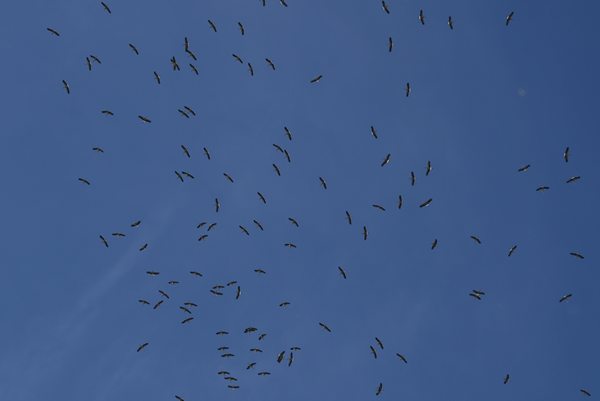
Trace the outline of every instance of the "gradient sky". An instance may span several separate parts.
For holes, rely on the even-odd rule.
[[[600,335],[597,246],[599,218],[598,105],[600,60],[597,50],[599,4],[587,1],[388,1],[392,14],[385,14],[379,1],[287,0],[287,9],[276,0],[251,0],[109,1],[111,16],[94,0],[35,0],[4,3],[0,23],[3,85],[0,160],[2,236],[0,294],[0,401],[133,400],[243,400],[561,400],[582,398],[581,387],[600,395]],[[237,279],[243,294],[236,302],[234,285],[221,297],[210,294],[210,287]],[[186,36],[198,59],[199,76],[192,74],[182,45]],[[300,345],[292,367],[275,362],[278,352]],[[137,303],[140,298],[156,303],[161,288],[172,296],[158,310]],[[187,316],[177,307],[186,301],[197,302],[192,323],[179,324]],[[198,243],[200,221],[219,222],[206,240]],[[238,378],[239,390],[230,390],[217,371],[226,369]],[[376,361],[368,350],[376,335],[385,345]],[[231,57],[234,52],[254,66],[254,77]],[[268,334],[264,341],[242,331],[251,325]],[[103,61],[88,72],[84,58],[92,53]],[[198,116],[185,120],[176,109],[190,105]],[[174,170],[191,172],[196,179],[179,182]],[[218,346],[229,346],[235,358],[221,359]],[[272,146],[275,142],[290,151],[291,164]],[[480,302],[467,295],[475,288],[487,292]],[[173,73],[168,60],[175,55],[182,71]],[[513,9],[516,15],[508,28],[504,18]],[[61,88],[63,78],[71,84],[70,96]],[[561,157],[566,146],[571,147],[568,164]],[[419,9],[424,9],[426,25],[418,23]],[[294,133],[292,142],[284,136],[284,125]],[[392,54],[386,49],[389,36],[395,39]],[[406,81],[413,87],[408,99],[403,93]],[[139,114],[151,117],[151,125],[137,120]],[[344,210],[352,212],[353,225],[346,223]],[[326,178],[329,189],[320,188],[318,176]],[[332,334],[320,329],[318,321],[331,326]],[[362,225],[369,227],[368,241],[362,239]],[[586,256],[582,261],[568,254],[575,250]],[[157,278],[145,275],[147,269],[162,272]],[[139,354],[135,349],[144,341],[151,344]],[[267,67],[265,57],[274,60],[276,72]],[[256,191],[264,193],[269,204],[260,203]],[[219,197],[222,209],[215,214],[214,198]],[[336,266],[343,266],[349,277],[342,279]],[[153,70],[162,75],[160,86],[153,80]],[[425,177],[426,161],[431,160],[433,171]],[[429,197],[434,199],[428,208],[417,207]],[[236,22],[243,22],[247,34],[241,36]],[[557,302],[567,292],[574,295],[568,302]],[[272,162],[281,167],[281,178],[274,174]],[[190,269],[204,273],[202,279],[189,275]],[[219,32],[211,31],[207,19],[215,21]],[[49,34],[47,26],[60,31],[60,38]],[[324,79],[314,85],[308,82],[321,73]],[[110,248],[103,247],[99,234],[108,238]],[[181,151],[182,144],[191,150],[190,160]],[[202,147],[210,149],[212,160],[204,158]],[[532,164],[527,173],[516,172],[524,164]],[[416,172],[416,186],[410,185],[410,171]],[[78,182],[79,176],[91,180],[91,187]],[[369,127],[376,127],[379,139],[371,137]],[[273,373],[268,377],[256,376],[261,369]],[[390,164],[379,167],[388,152]],[[452,14],[454,31],[445,22]],[[577,174],[580,182],[564,184]],[[257,345],[264,354],[248,352]],[[380,381],[384,392],[374,396]],[[508,248],[519,245],[509,259]],[[408,365],[394,355],[405,354]],[[263,223],[262,233],[251,220]],[[137,57],[127,43],[140,49]]]

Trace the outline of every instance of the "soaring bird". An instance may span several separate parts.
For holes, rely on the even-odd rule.
[[[323,77],[323,75],[319,75],[314,78],[310,80],[310,83],[316,83],[320,81]]]
[[[140,222],[142,221],[138,220],[136,221],[129,226],[133,227],[137,227],[142,223]]]
[[[509,374],[505,374],[507,375],[504,377],[503,383],[506,384],[508,383],[510,379],[510,375]]]
[[[383,342],[382,344],[381,340],[376,337],[375,338],[375,339],[379,346],[382,350],[384,349]]]
[[[327,184],[323,177],[319,177],[320,182],[323,188],[326,189],[327,189]]]
[[[155,79],[158,85],[159,84],[161,83],[161,79],[159,74],[155,71],[153,72],[154,76]]]
[[[279,306],[280,307],[286,307],[290,305],[290,302],[285,301],[285,302],[280,303]]]
[[[125,237],[126,235],[122,233],[119,232],[115,232],[110,235],[120,237]]]
[[[136,55],[139,55],[139,51],[138,51],[137,47],[130,43],[128,45]]]
[[[79,181],[89,186],[90,185],[91,185],[90,181],[89,181],[86,179],[82,178],[78,178],[78,182]]]
[[[273,70],[277,69],[276,68],[274,64],[269,58],[265,58],[265,60],[267,63],[272,69]]]
[[[255,271],[254,272],[261,274],[266,274],[266,271],[262,269],[258,268],[253,270]]]
[[[382,167],[389,163],[390,161],[391,155],[392,154],[388,153],[383,160],[381,164],[381,168]]]
[[[388,6],[385,1],[386,0],[382,0],[382,7],[385,13],[390,14],[390,11]]]
[[[217,225],[219,223],[213,222],[215,223],[212,223],[208,226],[207,231],[209,231]]]
[[[288,218],[288,219],[291,223],[297,227],[299,227],[299,225],[297,221],[298,220],[293,219],[295,218],[289,217]]]
[[[226,331],[220,331],[215,334],[220,336],[223,335],[227,335],[230,333]]]
[[[438,243],[438,241],[439,240],[435,239],[434,240],[432,243],[431,248],[432,250],[436,248]]]
[[[261,201],[265,204],[267,204],[266,198],[265,198],[261,192],[257,192],[258,195]]]
[[[236,61],[237,61],[241,64],[243,64],[244,63],[240,56],[238,56],[238,55],[234,53],[233,55],[232,53],[232,55]]]
[[[102,110],[101,113],[108,116],[114,116],[114,113],[112,111],[108,110]]]
[[[107,13],[112,14],[111,10],[108,5],[104,2],[100,1],[102,2],[100,2],[102,6]]]
[[[405,363],[407,363],[407,359],[401,354],[400,353],[396,353],[397,356]]]
[[[70,87],[66,80],[62,80],[63,86],[65,90],[68,93],[66,94],[70,94],[71,90],[70,92]]]
[[[512,256],[512,255],[517,248],[517,245],[513,245],[509,250],[508,255],[509,257]]]
[[[235,299],[238,300],[240,298],[241,292],[241,287],[239,286],[237,286],[236,291],[236,295]]]
[[[449,16],[448,19],[448,25],[451,30],[453,30],[453,21],[451,16]]]
[[[150,344],[147,342],[145,343],[144,343],[139,346],[138,347],[136,352],[140,352],[142,350],[147,346]]]
[[[375,348],[371,345],[369,345],[371,351],[375,359],[377,359],[377,354]]]
[[[203,150],[208,160],[211,160],[211,156],[207,148],[205,147],[204,146]]]
[[[253,219],[254,224],[262,231],[264,231],[264,229],[261,223],[255,219]]]
[[[193,317],[189,317],[187,318],[182,321],[181,320],[181,324],[184,324],[189,322],[195,318]]]
[[[248,364],[246,368],[246,370],[248,370],[252,368],[256,365],[256,362],[251,362],[253,363]]]
[[[200,241],[205,240],[208,236],[208,234],[203,234],[205,235],[201,235],[198,239],[198,241]]]
[[[175,398],[179,401],[185,401],[183,398],[177,395],[175,395]]]
[[[245,34],[245,30],[243,24],[240,22],[237,23],[240,30],[241,35],[244,35]]]
[[[584,259],[584,256],[581,254],[577,252],[570,252],[570,255],[580,259]]]
[[[290,352],[288,359],[288,367],[290,367],[292,365],[293,361],[293,354],[294,356],[293,352]]]
[[[403,204],[403,199],[402,195],[399,195],[398,200],[398,209],[401,209]]]
[[[194,73],[195,75],[199,75],[198,69],[197,69],[193,64],[189,63],[189,66]]]
[[[284,126],[284,130],[285,134],[290,141],[292,141],[292,134],[290,130],[287,126]]]
[[[297,246],[293,243],[285,243],[284,246],[290,248],[297,248]]]
[[[139,299],[138,302],[144,305],[148,305],[150,304],[147,300],[143,299]]]
[[[281,6],[288,7],[288,5],[285,0],[280,0],[280,3],[283,5]]]
[[[159,300],[153,307],[154,311],[155,310],[164,302],[163,300]]]
[[[363,239],[366,240],[367,240],[368,235],[368,231],[366,226],[363,226]]]
[[[284,149],[284,154],[289,164],[290,162],[291,164],[291,158],[287,150],[288,149]]]
[[[254,71],[251,63],[249,62],[247,63],[249,72],[251,76],[254,76]]]
[[[220,203],[218,198],[215,198],[215,208],[216,212],[219,212],[220,207]]]
[[[56,30],[52,28],[47,27],[49,28],[46,28],[47,30],[48,31],[54,35],[58,37],[60,36],[60,33]]]
[[[407,98],[409,96],[411,91],[411,87],[409,82],[407,82],[405,88],[405,92]]]
[[[377,204],[373,204],[372,207],[376,208],[382,211],[383,211],[387,210],[382,206]]]
[[[272,165],[275,171],[278,176],[281,176],[281,173],[279,167],[275,164],[273,163]]]
[[[232,183],[234,182],[233,178],[228,174],[227,173],[223,173],[223,174],[227,179],[229,181]]]
[[[184,117],[189,119],[190,118],[188,114],[184,111],[180,109],[178,109],[178,111],[183,117],[184,115]]]
[[[536,189],[537,192],[543,192],[547,190],[549,190],[549,186],[541,186]]]
[[[191,157],[190,153],[188,149],[185,145],[180,145],[185,155],[189,158]]]
[[[144,116],[140,115],[138,115],[138,118],[145,123],[151,123],[151,120],[148,118]]]
[[[591,393],[588,391],[584,389],[580,389],[580,392],[585,395],[587,396],[591,396]]]
[[[507,27],[512,20],[514,13],[514,11],[512,11],[507,15],[506,19],[505,24]]]
[[[527,164],[521,167],[516,171],[520,172],[524,172],[528,170],[531,166],[530,164]]]
[[[102,63],[99,58],[94,55],[90,55],[89,58],[93,61],[99,64],[103,64]]]
[[[581,177],[579,176],[572,176],[574,177],[570,177],[566,182],[567,183],[572,183],[577,181],[581,179]]]
[[[426,176],[428,176],[431,172],[432,168],[431,161],[428,161],[426,167]]]
[[[171,66],[172,64],[173,71],[180,71],[180,68],[176,59],[174,55],[170,60]]]
[[[348,212],[350,211],[345,211],[346,217],[349,225],[352,225],[352,218],[350,213]]]
[[[89,71],[93,70],[92,69],[92,65],[90,60],[89,57],[86,57],[86,64],[88,68]]]
[[[181,182],[184,182],[184,180],[181,174],[177,171],[175,171],[176,176],[178,177]]]
[[[217,28],[214,22],[209,19],[208,21],[209,25],[214,32],[217,32]]]
[[[344,269],[340,266],[338,266],[338,269],[341,275],[344,279],[347,279],[347,275]]]
[[[477,244],[481,244],[481,240],[477,237],[473,235],[471,235],[470,238],[474,240]]]
[[[156,271],[146,271],[146,274],[150,276],[155,276],[160,275],[160,272]]]
[[[390,52],[391,53],[393,49],[393,41],[392,37],[389,37],[388,40],[388,52]]]
[[[477,299],[478,300],[482,300],[481,295],[480,295],[476,293],[473,292],[469,293],[469,296],[471,296]]]
[[[186,49],[185,52],[195,61],[197,61],[197,58],[194,52],[193,53],[190,49]]]
[[[263,371],[258,373],[259,376],[263,376],[270,375],[271,373],[267,371]]]
[[[244,333],[246,334],[256,332],[257,330],[257,328],[253,327],[248,327],[244,329]]]
[[[331,329],[325,324],[321,322],[319,322],[319,324],[322,328],[328,332],[331,332]]]
[[[184,106],[184,109],[189,113],[194,116],[196,116],[196,115],[195,111],[188,106]]]
[[[265,338],[267,334],[265,333],[263,333],[259,335],[258,340],[261,341]]]
[[[192,179],[196,178],[191,174],[187,172],[182,170],[181,173],[182,174],[191,179]]]
[[[378,136],[376,130],[372,125],[370,128],[371,135],[376,139],[378,139]]]
[[[377,386],[376,394],[374,395],[378,396],[380,395],[383,389],[383,383],[379,383],[378,388]]]
[[[180,309],[185,312],[189,314],[192,314],[192,312],[187,308],[183,306],[179,306],[179,310]]]
[[[158,290],[159,293],[163,296],[168,299],[170,299],[170,297],[166,292],[162,290]]]
[[[567,294],[561,297],[559,301],[561,303],[567,300],[572,297],[572,294],[570,293],[568,294]]]
[[[282,351],[278,354],[277,361],[279,363],[281,363],[284,358],[285,352],[286,351]]]
[[[569,156],[570,148],[568,147],[567,146],[563,153],[563,157],[566,163],[567,161],[567,164],[569,160]]]
[[[426,207],[430,205],[432,201],[432,198],[429,199],[419,205],[420,208],[422,208]]]
[[[244,232],[248,237],[250,234],[246,228],[241,225],[239,225],[239,227],[243,233]]]
[[[195,275],[193,276],[203,277],[203,274],[199,272],[195,271],[190,271],[190,274]]]
[[[414,186],[416,182],[416,176],[414,172],[412,170],[411,173],[411,186]]]
[[[100,235],[99,236],[99,237],[105,246],[106,247],[108,248],[109,246],[107,241],[104,236]]]
[[[423,10],[421,9],[419,13],[419,20],[422,25],[426,24],[425,23],[425,19]]]

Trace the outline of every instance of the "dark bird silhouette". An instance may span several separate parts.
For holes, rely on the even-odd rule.
[[[376,208],[382,211],[383,211],[387,210],[382,206],[377,204],[373,204],[372,207]]]
[[[92,69],[92,65],[90,60],[89,57],[86,57],[86,64],[88,68],[89,71],[93,70]]]
[[[474,240],[477,244],[481,244],[481,240],[477,237],[473,235],[471,235],[470,238]]]
[[[193,53],[190,49],[186,49],[188,50],[185,50],[186,54],[187,54],[195,61],[197,61],[197,58],[194,52]]]
[[[217,32],[217,28],[214,22],[209,19],[208,21],[209,25],[214,32]]]
[[[136,228],[134,227],[138,227],[141,223],[141,222],[142,221],[138,220],[136,221],[129,226]]]
[[[508,255],[509,257],[512,256],[512,255],[517,248],[517,245],[513,245],[509,250]]]
[[[215,198],[215,208],[216,212],[219,212],[220,207],[220,203],[218,198]]]
[[[245,30],[243,24],[240,22],[237,23],[240,30],[241,35],[244,35],[245,34]]]
[[[433,239],[435,240],[433,241],[431,246],[431,250],[433,250],[437,247],[438,241],[437,239]]]
[[[265,58],[265,60],[267,63],[272,69],[273,70],[277,69],[276,68],[274,64],[269,58]]]
[[[292,141],[292,134],[290,130],[287,126],[284,126],[284,130],[286,137],[287,135],[288,140]]]
[[[264,231],[264,229],[261,223],[255,219],[253,221],[256,226],[262,231]]]
[[[382,7],[385,13],[390,14],[390,10],[388,6],[384,0],[382,0]]]
[[[352,225],[352,218],[350,213],[348,212],[350,211],[345,211],[346,217],[349,225]]]
[[[223,173],[223,175],[227,178],[228,182],[229,180],[232,184],[234,181],[230,175],[226,173]]]
[[[147,342],[145,343],[144,343],[139,346],[138,347],[136,352],[140,352],[142,350],[147,346],[150,344]]]
[[[338,266],[338,269],[341,275],[344,279],[347,279],[347,275],[345,271],[342,267]]]
[[[188,172],[182,170],[181,173],[182,174],[191,179],[192,179],[196,178],[191,174]]]
[[[257,331],[257,328],[253,327],[247,327],[244,331],[245,334],[252,333]]]
[[[47,30],[48,31],[54,35],[58,37],[60,36],[60,33],[56,30],[52,28],[47,27],[49,28],[46,28]]]
[[[416,177],[415,173],[411,171],[411,186],[414,186],[416,182]]]
[[[570,255],[580,259],[584,259],[584,256],[581,254],[577,252],[570,252]]]
[[[199,75],[199,71],[198,70],[193,64],[189,63],[189,67],[191,68],[192,72],[194,72],[195,75]]]
[[[183,306],[179,306],[179,310],[180,309],[185,312],[189,314],[192,314],[192,312],[187,308]]]
[[[321,184],[324,189],[327,189],[327,184],[323,177],[319,177],[319,180]]]
[[[310,80],[310,83],[316,83],[320,81],[323,77],[323,75],[319,75],[314,78]]]
[[[203,277],[203,274],[199,272],[195,271],[190,271],[190,274],[195,275],[193,276]]]
[[[585,395],[589,397],[590,395],[591,397],[591,393],[588,391],[584,389],[580,389],[580,392]]]
[[[155,276],[160,275],[160,272],[156,271],[146,271],[146,274],[150,276]]]
[[[322,328],[328,332],[332,332],[330,328],[325,324],[321,322],[319,322],[319,324]]]
[[[273,163],[272,165],[275,171],[278,176],[281,176],[281,173],[279,167],[275,164]]]
[[[285,7],[288,7],[288,5],[285,0],[280,0],[281,5]]]
[[[388,52],[390,52],[391,53],[393,49],[393,39],[392,37],[388,37]]]
[[[105,246],[106,247],[107,247],[108,249],[109,245],[107,241],[104,236],[100,235],[99,236],[99,237]]]
[[[297,246],[295,244],[291,243],[285,243],[284,246],[290,248],[297,248]]]
[[[139,55],[139,51],[138,51],[137,47],[130,43],[128,45],[136,55]]]
[[[423,10],[421,9],[419,13],[419,20],[422,25],[425,25],[425,19]]]
[[[255,271],[254,272],[261,274],[266,274],[266,271],[262,269],[258,268],[253,270]]]
[[[101,113],[108,116],[114,116],[114,113],[112,111],[108,110],[102,110]]]
[[[145,305],[149,305],[150,304],[147,300],[143,299],[139,299],[138,302]]]
[[[419,205],[420,208],[422,208],[426,207],[430,205],[432,201],[432,198],[429,199]]]
[[[108,14],[112,14],[111,10],[108,5],[104,2],[101,1],[101,4],[104,9]]]
[[[426,167],[426,176],[427,176],[431,173],[432,169],[431,161],[428,161]]]
[[[163,296],[168,299],[170,299],[170,297],[166,292],[162,290],[158,290],[159,293]]]
[[[402,355],[398,353],[395,354],[405,363],[407,363],[407,359]]]
[[[371,135],[376,139],[378,139],[378,136],[376,130],[372,125],[370,128]]]
[[[371,351],[374,357],[374,359],[377,359],[377,354],[375,348],[373,346],[369,345]]]
[[[198,239],[198,241],[202,241],[206,239],[207,237],[208,239],[208,234],[203,234],[205,235],[201,235]]]
[[[272,144],[273,147],[276,147],[274,148],[282,153],[284,152],[283,148],[277,144]]]
[[[377,386],[376,394],[374,395],[378,396],[380,395],[383,389],[383,383],[379,383],[378,388]]]
[[[226,331],[220,331],[215,334],[220,336],[223,335],[227,335],[230,333]],[[229,374],[228,372],[227,374]]]
[[[368,236],[368,231],[366,226],[363,226],[363,239],[366,240],[367,240]]]
[[[239,286],[237,286],[236,291],[236,295],[235,299],[238,300],[240,298],[241,292],[241,287]]]
[[[399,195],[398,200],[398,209],[401,209],[403,204],[403,200],[402,195]]]
[[[127,236],[123,233],[117,232],[115,232],[111,234],[113,236],[124,237]]]
[[[243,64],[244,63],[242,59],[236,54],[232,54],[232,55],[236,61],[237,61],[241,64]]]
[[[181,182],[184,182],[183,176],[177,171],[175,171],[176,176],[178,177]]]
[[[279,306],[280,307],[286,307],[290,305],[290,302],[285,301],[285,302],[280,303]]]
[[[503,384],[507,384],[508,383],[510,379],[510,375],[508,374],[506,374],[505,378],[504,376]]]
[[[246,63],[248,64],[248,69],[251,76],[254,76],[254,71],[252,66],[250,62]]]
[[[263,376],[270,375],[271,373],[267,371],[263,371],[258,373],[259,376]]]
[[[566,182],[567,183],[572,183],[577,181],[581,179],[581,177],[579,176],[572,176],[574,177],[570,177]]]
[[[184,111],[180,109],[178,109],[178,111],[183,117],[184,115],[184,117],[189,119],[190,118],[188,114]]]
[[[185,401],[183,398],[177,395],[175,395],[175,398],[179,401]]]
[[[171,66],[172,64],[173,71],[180,71],[180,66],[179,66],[177,61],[174,55],[170,60]]]
[[[451,16],[449,16],[448,19],[448,25],[451,30],[453,30],[453,21]]]
[[[481,295],[480,295],[476,293],[469,293],[469,296],[471,296],[477,299],[478,300],[482,300]]]
[[[184,106],[184,109],[189,113],[194,116],[196,116],[196,115],[195,111],[188,106]]]
[[[375,339],[379,346],[382,350],[384,349],[383,342],[382,344],[381,340],[376,337],[375,338]]]
[[[411,87],[409,82],[407,82],[405,88],[405,92],[407,98],[409,96],[411,91]]]
[[[561,297],[559,301],[561,303],[571,298],[572,296],[572,294],[570,293],[568,294],[567,294]]]
[[[249,363],[246,368],[246,370],[248,370],[252,368],[256,365],[256,362],[251,362],[253,363]]]
[[[145,123],[151,123],[151,120],[148,118],[144,116],[140,115],[138,115],[138,118]]]
[[[93,61],[99,64],[103,64],[102,63],[99,58],[94,55],[90,55],[89,58]]]
[[[184,324],[189,322],[193,320],[195,318],[193,317],[189,317],[181,321],[181,324]]]
[[[207,231],[209,231],[215,227],[218,223],[214,222],[216,223],[212,223],[208,226]]]
[[[290,162],[291,164],[291,158],[287,150],[288,149],[284,149],[284,154],[289,164]]]
[[[390,161],[391,155],[392,154],[388,153],[383,160],[381,164],[381,168],[382,167],[389,163]]]
[[[180,145],[185,155],[189,158],[191,157],[190,153],[188,149],[185,145]]]
[[[527,164],[523,166],[518,169],[518,172],[524,172],[528,170],[531,166],[530,164]]]
[[[250,235],[250,234],[246,228],[240,225],[239,226],[240,230],[248,236]]]
[[[154,311],[155,310],[164,302],[163,300],[159,300],[153,307]]]
[[[161,83],[161,79],[159,74],[155,71],[153,72],[154,76],[155,79],[158,85],[159,84]]]
[[[267,204],[266,198],[265,198],[261,192],[257,192],[258,195],[261,201],[265,204]]]
[[[299,227],[299,225],[297,221],[293,218],[292,217],[288,217],[288,219],[291,223],[297,227]]]
[[[70,87],[66,80],[62,80],[63,86],[65,90],[67,93],[68,94],[72,93],[71,92]]]
[[[507,27],[512,20],[514,15],[514,11],[512,11],[507,15],[506,19],[505,24]]]
[[[86,179],[82,178],[78,178],[78,182],[79,181],[89,186],[90,185],[91,185],[90,181]]]
[[[211,160],[211,156],[207,148],[205,146],[203,149],[204,153],[208,160]]]
[[[567,146],[563,153],[563,159],[564,159],[567,164],[569,160],[569,156],[570,148],[568,147]]]
[[[549,189],[549,187],[547,186],[541,186],[537,188],[536,191],[539,192],[543,192]]]

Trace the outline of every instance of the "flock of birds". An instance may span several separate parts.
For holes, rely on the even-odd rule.
[[[254,370],[257,376],[264,377],[272,375],[271,371],[260,367],[257,362],[253,361],[241,366],[232,364],[231,370],[220,370],[215,373],[223,379],[229,389],[237,389],[241,387],[239,379],[235,373],[235,369]],[[267,352],[260,344],[264,343],[267,333],[255,327],[248,327],[238,334],[250,336],[256,344],[247,352],[250,357]],[[242,287],[235,279],[226,283],[213,285],[209,292],[214,296],[223,296],[227,294],[239,300],[242,294]],[[279,350],[272,354],[273,361],[291,367],[297,355],[301,353],[302,347],[291,343],[287,349]],[[173,298],[166,289],[160,289],[156,299],[138,299],[139,304],[156,310]],[[185,301],[177,305],[182,317],[180,323],[184,325],[191,324],[195,318],[194,311],[199,305],[190,301]],[[183,51],[189,59],[187,66],[192,74],[199,75],[199,68],[194,64],[198,59],[191,47],[190,41],[186,36],[183,40]],[[203,221],[195,226],[200,231],[197,241],[206,241],[219,223]],[[386,348],[380,338],[374,337],[374,343],[368,345],[373,358],[377,359]],[[98,235],[102,246],[110,248],[111,242],[110,237],[117,238],[128,236],[125,232],[115,231],[108,235],[104,234]],[[103,63],[98,56],[90,54],[85,59],[85,66],[90,71]],[[182,117],[188,119],[196,117],[196,111],[188,105],[183,105],[176,110]],[[175,170],[174,179],[184,182],[196,179],[189,171]],[[290,151],[280,144],[273,143],[273,147],[288,163],[292,162]],[[229,346],[223,345],[216,350],[223,359],[232,359],[236,356]],[[231,55],[234,61],[247,66],[250,76],[254,75],[254,66],[235,53]],[[467,294],[477,301],[483,301],[486,294],[483,289],[475,289]],[[180,72],[184,64],[174,56],[169,59],[171,68],[175,72]],[[146,352],[151,346],[151,341],[141,341],[135,350],[139,352]],[[192,158],[192,152],[188,146],[181,144],[180,148],[184,158]],[[325,333],[333,333],[331,328],[326,322],[315,322]],[[432,204],[433,198],[427,198],[418,203],[418,208],[426,208]],[[247,236],[251,236],[251,226],[238,225],[240,232]],[[391,162],[392,155],[388,152],[379,165],[383,168]],[[317,84],[325,77],[319,74],[306,81],[310,84]],[[323,190],[328,190],[327,180],[320,175],[317,180]],[[383,391],[385,385],[381,382],[376,384],[374,393],[378,397]],[[285,137],[289,142],[293,139],[291,130],[287,127],[282,127]],[[204,277],[203,273],[196,271],[189,271],[191,278],[200,280]],[[218,330],[215,335],[224,339],[233,334],[225,330]],[[400,352],[394,353],[400,362],[408,365],[408,358]],[[353,219],[350,211],[344,210],[347,225],[353,226]],[[60,30],[48,26],[47,31],[57,38],[61,36]],[[273,71],[277,70],[275,63],[269,58],[265,58],[266,66]],[[72,88],[65,78],[62,82],[66,94],[72,94]],[[380,1],[383,13],[391,14],[390,6],[384,1]],[[93,180],[79,176],[78,181],[87,186],[93,185]],[[338,266],[339,276],[344,280],[348,279],[348,274],[343,267]],[[217,24],[209,18],[207,27],[214,32],[218,32]],[[368,240],[368,227],[362,224],[361,235],[364,241]],[[267,197],[258,190],[256,194],[260,203],[267,204]],[[149,116],[139,115],[137,117],[142,123],[151,124],[152,120]],[[219,214],[221,207],[220,201],[217,196],[214,200],[214,212]],[[424,11],[420,10],[417,21],[425,26],[426,20]],[[505,16],[505,25],[509,26],[515,15],[512,11]],[[130,229],[137,230],[142,226],[142,221],[136,220],[130,224]],[[106,2],[100,2],[100,6],[108,14],[112,14],[112,9]],[[204,146],[201,153],[207,160],[211,161],[211,152]],[[570,151],[568,146],[563,152],[564,163],[569,163]],[[411,95],[411,85],[407,81],[403,90],[406,97]],[[161,85],[161,75],[156,71],[152,71],[155,83]],[[281,177],[281,169],[276,163],[272,163],[273,173]],[[567,185],[580,181],[581,176],[573,176],[566,180]],[[255,229],[263,231],[265,226],[259,221],[253,218]],[[557,299],[561,303],[568,301],[574,294],[568,293]],[[425,177],[432,173],[432,164],[429,160],[425,167]],[[232,184],[236,181],[228,172],[222,172],[223,177]],[[517,249],[517,243],[508,248],[507,256],[511,257]],[[134,44],[127,43],[134,55],[139,56],[140,52]],[[454,19],[449,15],[447,22],[449,29],[455,30]],[[148,277],[160,277],[161,271],[146,271]],[[526,173],[531,166],[527,164],[515,170],[519,173]],[[470,235],[471,240],[479,246],[483,243],[477,235]],[[102,115],[113,118],[116,114],[110,110],[101,110]],[[410,173],[410,186],[416,185],[416,175],[414,171]],[[237,22],[240,35],[245,35],[246,31],[242,22]],[[394,46],[393,38],[388,37],[388,51],[392,53]],[[300,224],[296,218],[288,217],[289,223],[298,228]],[[584,259],[584,255],[574,250],[570,255],[578,259]],[[374,139],[378,139],[377,131],[372,125],[369,132]],[[397,209],[403,208],[403,197],[399,195],[397,201]],[[101,146],[93,146],[92,151],[100,153],[106,152]],[[286,242],[282,245],[288,248],[298,248],[294,242]],[[550,190],[547,185],[538,186],[536,191],[540,192]],[[261,268],[257,268],[253,271],[258,275],[268,274]],[[144,243],[138,248],[141,253],[148,248],[149,243]],[[166,285],[173,286],[180,284],[178,280],[169,280]],[[581,388],[580,393],[586,396],[592,396],[587,389]],[[373,208],[384,211],[385,207],[379,204],[372,204]],[[510,374],[506,374],[502,381],[507,385],[510,380]],[[431,245],[432,250],[438,246],[438,239],[434,239]],[[285,301],[278,305],[282,308],[289,306],[291,302]],[[289,7],[285,0],[278,0],[282,6]],[[185,401],[180,395],[173,395],[177,400]],[[261,0],[262,7],[267,5],[267,0]]]

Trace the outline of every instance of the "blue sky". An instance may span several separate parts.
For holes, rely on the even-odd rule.
[[[289,0],[287,9],[276,0],[258,1],[109,1],[110,16],[96,0],[34,1],[6,3],[0,20],[3,86],[0,158],[2,234],[0,296],[0,400],[169,400],[177,394],[187,400],[413,399],[572,399],[600,391],[597,246],[599,188],[597,103],[600,61],[595,51],[599,5],[588,2],[547,2],[388,1],[392,14],[385,14],[379,1]],[[275,362],[278,353],[299,345],[292,367]],[[236,279],[243,292],[235,301],[235,285],[216,297],[208,290]],[[137,303],[138,298],[157,303],[160,289],[171,295],[157,310]],[[197,303],[191,323],[179,324],[187,315],[177,308],[187,301]],[[217,371],[229,370],[241,388],[231,391]],[[204,242],[196,239],[207,230],[195,228],[202,221],[218,223]],[[376,361],[369,351],[377,335],[385,345]],[[103,62],[88,72],[84,58],[92,53]],[[195,63],[183,51],[184,36],[199,59]],[[232,52],[253,65],[255,76],[231,57]],[[190,106],[198,116],[186,120],[176,111]],[[179,182],[174,170],[191,172],[196,179]],[[480,302],[467,295],[473,288],[487,292]],[[219,346],[229,346],[235,358],[220,358]],[[290,152],[291,164],[271,144],[278,144]],[[172,72],[168,59],[176,56],[182,71]],[[516,15],[508,28],[504,18],[513,9]],[[561,158],[567,145],[571,150],[568,164]],[[424,9],[426,25],[418,23],[419,9]],[[409,98],[403,94],[406,81],[413,87]],[[395,39],[393,53],[387,51],[388,37]],[[388,152],[392,160],[384,168],[379,165]],[[567,178],[580,175],[581,181],[565,185]],[[417,206],[430,197],[434,202],[425,209]],[[575,250],[586,256],[582,261],[568,254]],[[269,57],[277,67],[273,72],[263,60]],[[336,267],[343,266],[349,277],[343,280]],[[331,326],[332,334],[320,329],[319,321]],[[345,221],[345,210],[352,212],[353,225]],[[285,137],[284,125],[293,132],[292,142]],[[362,240],[362,225],[368,226],[369,238]],[[69,81],[71,95],[62,88],[62,79]],[[326,178],[328,190],[321,189],[318,177]],[[426,161],[432,162],[432,173],[425,177]],[[200,75],[192,74],[188,62],[196,64]],[[308,82],[321,73],[324,79],[314,85]],[[261,204],[256,192],[264,193],[268,205]],[[151,343],[141,353],[134,351],[143,342]],[[47,26],[60,31],[60,38],[48,33]],[[568,302],[557,302],[566,293],[574,294]],[[138,114],[151,118],[150,125],[139,121]],[[370,136],[369,126],[376,127],[379,139]],[[274,174],[272,162],[281,168],[281,178]],[[532,164],[528,172],[516,173],[524,164]],[[103,247],[99,234],[109,239],[109,248]],[[236,22],[244,23],[245,35],[240,35]],[[220,199],[221,210],[215,214],[214,199]],[[153,71],[160,73],[161,85],[154,82]],[[186,158],[180,146],[189,148],[192,158]],[[251,325],[258,333],[242,334]],[[452,15],[454,31],[445,22]],[[384,392],[374,396],[380,381]],[[263,354],[248,352],[258,345]],[[217,23],[216,34],[206,20]],[[519,245],[509,259],[508,248]],[[140,49],[137,57],[127,43]]]

